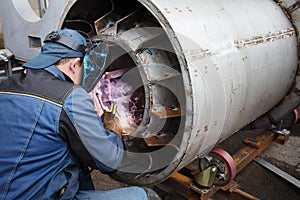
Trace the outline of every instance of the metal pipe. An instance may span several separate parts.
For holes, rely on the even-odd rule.
[[[295,186],[300,189],[300,181],[294,177],[285,172],[277,167],[271,164],[262,158],[258,157],[254,159],[256,160],[255,161],[267,169],[271,171],[277,175],[284,179]]]

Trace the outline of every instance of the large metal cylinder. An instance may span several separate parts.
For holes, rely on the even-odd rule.
[[[76,22],[76,19],[84,19],[96,26],[90,32],[95,41],[101,40],[111,46],[110,62],[107,72],[113,72],[127,68],[120,78],[136,89],[142,88],[143,100],[143,109],[142,118],[132,135],[124,137],[129,150],[124,163],[113,176],[126,183],[144,185],[160,182],[191,162],[196,158],[204,156],[216,145],[274,107],[287,93],[291,87],[298,67],[296,30],[280,6],[271,0],[194,0],[190,1],[172,0],[144,0],[123,2],[118,0],[63,1],[67,8],[58,13],[64,16],[63,21],[50,23],[68,27],[75,27],[69,22]],[[44,16],[52,16],[51,4],[58,4],[58,1],[51,1],[49,9]],[[154,136],[157,140],[159,145],[153,145],[153,141],[146,140]],[[94,8],[85,5],[96,4],[102,8]],[[19,58],[24,58],[28,55],[22,54]],[[166,138],[172,138],[166,141],[161,141]],[[90,8],[90,15],[86,14]],[[133,77],[136,81],[130,82]],[[47,31],[43,30],[41,36]]]

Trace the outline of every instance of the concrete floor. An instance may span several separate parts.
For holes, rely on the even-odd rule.
[[[267,200],[295,200],[300,199],[300,189],[291,184],[282,178],[253,161],[236,176],[235,181],[239,184],[239,188],[244,191],[260,199]],[[292,176],[300,180],[300,122],[292,130],[292,136],[286,144],[282,145],[274,143],[259,156],[272,164],[283,170]],[[243,147],[242,141],[247,137],[255,135],[257,133],[245,132],[239,132],[219,145],[230,153],[233,154],[239,149]],[[101,174],[100,172],[93,172],[93,178],[96,188],[100,190],[107,190],[126,186],[125,184],[111,179],[109,176]],[[210,199],[215,200],[224,200],[228,199],[241,200],[245,198],[237,194],[230,194],[226,192],[218,192]]]

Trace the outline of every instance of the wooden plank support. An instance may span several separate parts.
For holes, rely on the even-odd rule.
[[[264,131],[262,134],[254,138],[248,138],[243,142],[247,145],[232,156],[236,164],[237,170],[237,172],[239,172],[245,167],[261,153],[277,138],[277,134],[271,131]]]

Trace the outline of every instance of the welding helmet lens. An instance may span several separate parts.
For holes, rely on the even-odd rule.
[[[107,58],[108,46],[103,42],[97,42],[92,45],[92,46],[85,55],[83,61],[83,68],[84,72],[82,84],[82,87],[88,92],[92,91],[93,89],[99,81],[102,76],[106,70],[108,66],[107,62]]]

